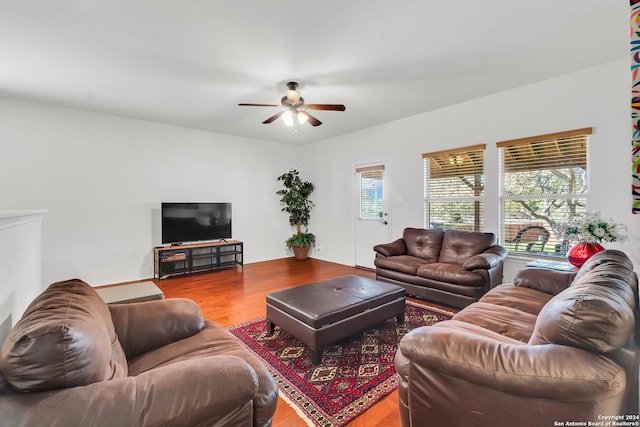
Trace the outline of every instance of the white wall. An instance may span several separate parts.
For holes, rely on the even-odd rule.
[[[323,249],[315,257],[350,265],[354,264],[354,246],[351,237],[354,233],[353,164],[390,159],[391,214],[392,235],[399,238],[405,226],[423,226],[423,169],[421,153],[482,143],[487,144],[485,169],[486,181],[485,229],[497,232],[499,227],[498,170],[498,152],[494,143],[499,141],[586,127],[594,127],[594,134],[590,137],[591,207],[628,225],[631,239],[626,243],[606,245],[625,250],[639,268],[640,216],[631,215],[630,108],[630,81],[628,60],[620,60],[571,74],[389,123],[307,146],[303,152],[307,176],[316,184],[315,207],[309,229],[317,235]],[[522,265],[522,260],[512,260],[507,264],[505,277],[509,280]]]
[[[0,98],[0,179],[3,188],[0,209],[45,209],[49,211],[43,226],[43,283],[48,284],[55,281],[78,277],[94,285],[135,280],[152,276],[153,261],[152,248],[160,243],[160,203],[164,201],[216,201],[233,203],[233,237],[245,241],[245,263],[287,256],[284,241],[290,233],[286,216],[281,212],[276,193],[279,187],[276,177],[292,167],[298,167],[299,148],[289,145],[237,137],[4,98]]]
[[[43,284],[79,276],[94,285],[141,279],[152,276],[152,247],[160,243],[159,208],[161,201],[232,201],[234,237],[245,241],[246,263],[289,256],[282,243],[291,233],[275,192],[280,188],[275,178],[291,167],[302,169],[303,176],[316,184],[310,230],[317,235],[322,249],[312,256],[353,266],[354,262],[353,164],[390,160],[392,236],[400,236],[404,227],[423,225],[423,152],[486,142],[486,179],[487,195],[485,219],[486,230],[498,230],[498,178],[497,141],[590,126],[595,127],[591,142],[591,207],[629,225],[631,240],[620,247],[632,256],[635,266],[639,266],[640,217],[631,214],[630,175],[629,66],[625,59],[572,74],[437,110],[303,147],[230,136],[4,98],[0,98],[0,179],[4,183],[0,209],[48,209],[43,228]],[[507,264],[507,280],[522,264],[514,261]]]

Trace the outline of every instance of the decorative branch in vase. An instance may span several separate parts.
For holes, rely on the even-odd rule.
[[[567,253],[567,260],[573,265],[580,268],[591,256],[605,249],[600,243],[609,242],[624,241],[627,237],[627,226],[612,220],[603,218],[599,211],[587,212],[584,217],[575,218],[566,223],[562,224],[562,235],[567,241],[575,243]]]

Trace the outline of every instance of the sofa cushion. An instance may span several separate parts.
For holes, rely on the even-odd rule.
[[[268,426],[275,410],[278,398],[278,388],[273,378],[265,365],[234,336],[221,326],[211,321],[205,321],[203,329],[197,334],[143,354],[131,360],[129,368],[130,375],[134,376],[180,362],[211,356],[236,356],[244,360],[255,372],[258,381],[258,388],[254,401],[254,417],[256,426]]]
[[[437,262],[421,265],[417,269],[417,275],[424,278],[464,286],[483,286],[484,282],[484,278],[481,275],[471,271],[464,270],[460,264],[450,264]]]
[[[595,268],[604,264],[615,267],[613,269],[608,269],[607,272],[608,275],[616,273],[616,270],[621,270],[628,271],[633,270],[633,265],[631,261],[623,251],[609,249],[598,253],[588,259],[580,268],[573,279],[573,283],[579,282],[583,276],[587,274]]]
[[[122,304],[112,304],[108,306],[119,341],[128,360],[130,360],[138,355],[160,347],[169,343],[181,340],[198,333],[204,326],[201,310],[196,302],[190,299],[181,298],[164,299]]]
[[[11,331],[0,351],[0,367],[8,383],[19,392],[33,392],[78,386],[115,378],[123,378],[127,376],[127,364],[125,356],[115,333],[108,308],[104,302],[93,288],[81,280],[75,279],[52,284],[30,304],[22,317]]]
[[[541,310],[553,296],[549,294],[532,289],[518,286],[514,284],[501,284],[492,289],[479,300],[482,302],[509,307],[537,316]]]
[[[405,255],[398,255],[400,256],[382,257],[377,256],[374,261],[375,266],[379,268],[392,270],[416,276],[418,267],[428,264],[428,261],[413,256]]]
[[[428,229],[406,228],[403,233],[403,237],[407,250],[407,254],[416,257],[423,259],[429,262],[437,262],[439,258],[444,231],[440,229]]]
[[[538,268],[525,268],[517,273],[514,279],[514,285],[519,287],[526,288],[548,294],[550,297],[556,295],[569,287],[573,281],[575,276],[574,272],[557,271]]]
[[[634,308],[637,289],[637,277],[626,262],[622,263],[615,257],[601,255],[588,265],[586,273],[578,275],[570,287],[552,298],[540,312],[529,344],[545,344],[549,343],[569,345],[601,353],[608,353],[626,344],[634,327]]]
[[[469,232],[449,229],[444,232],[438,262],[447,263],[463,264],[469,258],[483,252],[495,244],[495,236],[493,233]]]
[[[479,301],[472,304],[453,316],[453,320],[470,323],[489,330],[518,341],[525,343],[529,340],[533,331],[536,320],[536,316],[521,310],[511,307]]]

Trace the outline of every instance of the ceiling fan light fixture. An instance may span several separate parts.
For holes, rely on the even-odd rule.
[[[300,102],[301,97],[299,92],[295,90],[288,90],[287,93],[287,101],[292,105],[298,105]]]
[[[337,111],[345,111],[346,107],[341,104],[305,104],[305,101],[297,90],[298,86],[298,82],[288,82],[286,95],[281,97],[280,104],[286,109],[273,115],[262,122],[264,124],[269,124],[281,117],[286,126],[294,128],[294,133],[296,133],[300,124],[308,123],[315,128],[323,123],[307,111],[301,112],[297,109],[314,110]],[[240,103],[239,106],[279,107],[275,104],[244,103]]]
[[[294,127],[294,123],[292,111],[289,110],[284,113],[281,117],[285,125],[289,127]],[[304,114],[300,112],[297,112],[298,123],[303,124],[307,122],[308,121],[308,117]]]

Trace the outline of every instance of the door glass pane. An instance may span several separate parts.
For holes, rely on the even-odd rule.
[[[362,219],[375,219],[379,220],[383,214],[383,180],[384,170],[371,170],[360,172],[360,202],[359,217]]]

